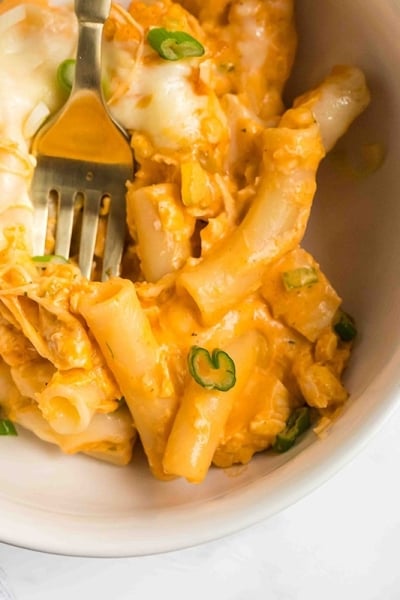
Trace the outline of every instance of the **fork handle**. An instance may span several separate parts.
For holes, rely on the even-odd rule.
[[[101,79],[101,52],[102,34],[104,23],[109,15],[111,7],[111,0],[75,0],[75,13],[77,17],[79,26],[75,76],[72,94],[84,90],[90,90],[96,92],[102,100]]]
[[[75,14],[80,22],[97,23],[104,23],[109,15],[111,7],[111,0],[75,0]]]

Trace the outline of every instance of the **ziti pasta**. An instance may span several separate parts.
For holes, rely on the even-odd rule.
[[[331,420],[349,396],[341,380],[356,332],[354,320],[342,310],[342,299],[302,243],[316,189],[316,176],[321,160],[370,102],[363,73],[351,66],[334,66],[319,85],[295,100],[293,106],[284,106],[281,94],[292,69],[296,46],[293,0],[181,0],[132,1],[129,6],[114,3],[104,31],[104,94],[112,114],[128,130],[138,167],[134,180],[127,182],[127,235],[120,277],[98,282],[108,210],[107,198],[103,198],[92,281],[84,279],[72,258],[79,239],[81,203],[77,196],[71,260],[54,256],[56,201],[52,197],[45,256],[32,256],[32,207],[28,191],[35,164],[30,152],[31,139],[44,120],[66,101],[73,77],[77,27],[72,9],[38,0],[2,0],[0,11],[0,372],[1,434],[16,434],[19,425],[67,453],[81,452],[119,465],[130,463],[135,443],[142,445],[152,472],[158,479],[184,478],[191,482],[202,482],[211,466],[225,467],[247,463],[258,451],[286,452],[308,428]]]

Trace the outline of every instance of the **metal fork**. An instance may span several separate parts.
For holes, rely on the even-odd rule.
[[[50,198],[56,194],[58,210],[56,222],[55,254],[69,258],[74,219],[74,208],[77,197],[83,198],[83,210],[78,262],[83,275],[90,278],[102,199],[108,196],[110,200],[101,277],[105,279],[118,274],[123,248],[126,226],[126,208],[125,203],[126,181],[132,179],[134,171],[133,154],[126,134],[110,115],[104,101],[101,86],[101,49],[103,25],[110,12],[111,0],[75,0],[75,11],[79,26],[79,33],[74,84],[69,99],[56,117],[36,134],[31,150],[37,161],[31,189],[31,196],[34,208],[33,252],[38,255],[44,253]]]

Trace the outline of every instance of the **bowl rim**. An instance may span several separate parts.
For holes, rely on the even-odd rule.
[[[398,407],[400,396],[400,381],[398,377],[399,349],[379,374],[360,395],[364,404],[372,403],[372,408],[362,412],[356,397],[338,423],[346,419],[353,419],[357,425],[354,432],[349,428],[333,426],[329,435],[321,442],[316,440],[294,455],[291,459],[259,479],[212,500],[171,507],[156,516],[152,512],[119,518],[89,517],[49,511],[16,503],[0,495],[0,538],[3,543],[31,550],[60,555],[99,558],[137,557],[181,550],[226,537],[265,520],[294,504],[327,481],[356,456],[382,427]],[[382,398],[377,404],[376,397]]]
[[[400,347],[380,372],[358,395],[351,398],[345,413],[321,444],[317,441],[299,449],[294,449],[290,460],[256,480],[211,500],[166,508],[156,516],[153,512],[107,517],[95,515],[91,518],[57,511],[52,512],[14,501],[0,492],[0,541],[18,547],[52,554],[98,558],[138,557],[158,554],[180,550],[220,539],[266,520],[281,512],[311,493],[330,479],[359,454],[398,409],[400,397],[400,379],[399,375]],[[66,0],[53,0],[53,3],[64,4]],[[354,424],[354,431],[345,424]]]

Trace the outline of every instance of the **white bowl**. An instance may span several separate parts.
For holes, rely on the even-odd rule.
[[[391,413],[399,399],[400,330],[397,325],[400,302],[400,237],[398,231],[400,220],[400,183],[398,161],[400,154],[400,84],[395,70],[400,64],[400,5],[394,0],[355,0],[347,2],[303,0],[297,4],[300,35],[299,57],[289,90],[289,95],[305,90],[327,72],[334,63],[353,63],[364,69],[372,92],[372,104],[350,131],[348,142],[382,143],[388,152],[385,163],[377,172],[361,180],[350,179],[327,158],[320,171],[318,192],[305,244],[315,255],[345,300],[345,307],[357,317],[360,333],[347,376],[351,398],[343,414],[324,441],[316,441],[312,433],[293,450],[279,457],[259,455],[249,466],[228,471],[212,470],[203,485],[193,486],[181,481],[162,483],[153,479],[144,465],[122,469],[98,463],[88,458],[63,456],[57,449],[39,442],[27,433],[15,439],[1,439],[0,540],[13,544],[54,553],[91,556],[129,556],[163,552],[193,545],[223,536],[266,518],[283,509],[322,483],[355,454]]]

